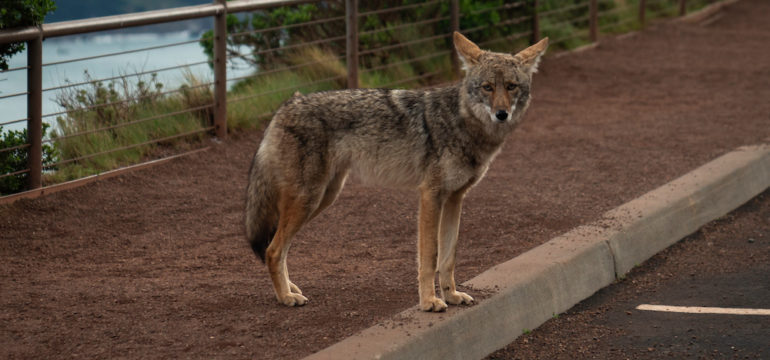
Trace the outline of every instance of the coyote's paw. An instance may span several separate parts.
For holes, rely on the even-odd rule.
[[[426,299],[421,299],[420,306],[421,310],[428,312],[444,312],[447,308],[447,304],[442,300],[434,296]]]
[[[302,295],[302,292],[299,287],[290,281],[289,282],[290,292],[297,294]]]
[[[287,306],[301,306],[305,305],[308,301],[308,299],[302,295],[295,293],[292,292],[285,294],[277,300],[283,304]]]
[[[463,292],[456,291],[450,294],[446,294],[445,298],[446,302],[453,305],[466,304],[470,305],[475,302],[473,298],[467,294]]]

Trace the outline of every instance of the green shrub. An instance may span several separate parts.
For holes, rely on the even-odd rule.
[[[29,143],[27,129],[17,130],[4,130],[0,125],[0,176],[28,169],[28,147],[22,146]],[[29,176],[28,172],[17,174],[0,178],[0,195],[5,195],[19,192],[26,189]],[[57,162],[58,154],[54,145],[46,143],[42,145],[43,167]],[[49,127],[49,124],[43,123],[43,131],[44,139]],[[21,147],[12,150],[4,151],[2,150],[19,146]]]
[[[93,174],[145,160],[160,146],[187,146],[187,142],[202,138],[202,134],[158,142],[156,140],[205,128],[210,122],[211,108],[187,112],[183,110],[213,103],[210,86],[203,86],[189,73],[187,83],[181,87],[179,92],[168,94],[162,92],[163,86],[154,74],[148,79],[139,78],[134,82],[127,76],[105,83],[92,80],[86,70],[87,87],[70,88],[56,95],[58,104],[66,110],[66,114],[57,118],[57,127],[52,136],[64,161],[72,160],[61,167],[57,173],[50,176],[51,180],[61,181]],[[177,112],[181,113],[172,115],[163,115]]]
[[[50,12],[55,10],[56,6],[53,0],[3,0],[0,10],[0,29],[8,29],[41,24],[45,16]],[[0,71],[8,69],[8,59],[15,54],[24,50],[24,42],[12,42],[10,43],[0,43]]]

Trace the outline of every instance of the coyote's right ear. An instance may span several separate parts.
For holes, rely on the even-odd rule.
[[[454,45],[458,53],[459,57],[463,64],[463,70],[468,70],[472,66],[478,64],[479,58],[483,52],[478,46],[469,40],[464,36],[458,32],[455,31],[453,35]]]

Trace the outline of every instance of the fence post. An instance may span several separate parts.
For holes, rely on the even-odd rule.
[[[215,15],[214,34],[214,127],[215,133],[218,138],[223,139],[227,137],[227,74],[226,63],[227,65],[226,52],[227,30],[226,23],[227,11],[226,0],[215,0],[215,2],[224,6],[223,10]]]
[[[451,21],[451,30],[452,34],[456,31],[459,32],[460,28],[459,18],[460,18],[459,4],[459,0],[452,0],[451,3],[450,13]],[[451,54],[452,68],[456,79],[458,79],[462,77],[460,62],[458,56],[459,56],[454,48],[454,42],[452,40],[452,56]],[[451,35],[449,39],[454,39]]]
[[[596,42],[598,39],[598,9],[597,0],[591,0],[589,6],[589,17],[590,15],[589,24],[589,36],[591,42]]]
[[[358,32],[358,4],[357,0],[346,0],[346,47],[347,77],[347,87],[353,89],[359,87],[358,74],[358,47],[359,43]]]
[[[27,138],[30,145],[28,149],[28,190],[35,189],[42,187],[42,78],[42,30],[35,39],[27,41],[28,50],[27,55],[28,66],[27,81],[28,92],[27,97]]]
[[[645,20],[646,4],[646,0],[639,0],[639,22],[642,27],[646,26],[645,25]]]
[[[541,37],[539,23],[538,0],[533,0],[532,11],[533,12],[532,19],[532,44],[539,42]]]
[[[679,3],[679,16],[684,16],[686,13],[686,0],[680,0]]]

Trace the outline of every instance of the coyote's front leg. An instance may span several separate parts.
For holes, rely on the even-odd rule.
[[[431,311],[438,312],[445,311],[447,307],[446,303],[442,300],[436,297],[435,286],[435,280],[437,257],[438,231],[443,200],[438,191],[428,187],[421,188],[421,198],[419,210],[418,241],[418,280],[419,286],[420,308],[424,311]]]
[[[438,253],[438,261],[439,281],[442,297],[446,302],[454,305],[461,304],[470,304],[474,302],[474,299],[466,293],[457,291],[454,276],[456,245],[458,237],[460,216],[461,214],[462,201],[467,188],[453,193],[446,201],[443,208],[440,225]]]

